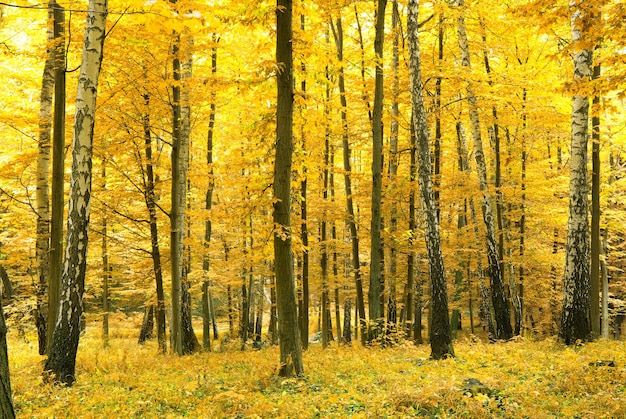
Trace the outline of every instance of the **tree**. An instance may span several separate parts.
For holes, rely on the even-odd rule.
[[[42,76],[39,121],[39,134],[37,164],[37,182],[36,205],[37,216],[36,239],[36,249],[37,269],[38,273],[36,323],[39,341],[39,352],[42,356],[46,352],[47,332],[47,291],[50,273],[49,266],[50,235],[49,186],[48,179],[49,175],[52,119],[52,106],[54,86],[54,47],[52,43],[54,39],[54,27],[48,27],[48,49]],[[49,18],[53,16],[53,5],[49,4]]]
[[[563,304],[559,336],[567,344],[574,344],[578,340],[588,340],[592,338],[590,284],[588,215],[587,154],[589,114],[589,98],[582,93],[575,92],[572,101],[571,135],[570,188],[569,210]],[[574,67],[574,81],[580,83],[589,80],[592,74],[592,51],[585,46],[591,17],[586,1],[570,1],[571,25]]]
[[[66,63],[65,42],[65,13],[64,8],[53,0],[53,29],[55,65],[54,86],[54,108],[53,131],[52,158],[51,208],[50,231],[50,272],[48,290],[47,348],[51,346],[52,332],[56,324],[59,307],[60,292],[63,264],[63,226],[64,204],[64,164],[65,142]]]
[[[413,121],[417,137],[418,163],[418,178],[421,198],[425,221],[425,238],[428,255],[430,273],[432,306],[430,338],[431,346],[431,358],[440,359],[454,355],[451,338],[448,307],[446,281],[437,214],[433,190],[431,174],[431,156],[422,88],[421,71],[421,63],[418,33],[418,0],[410,0],[408,4],[407,30],[410,61],[411,96],[414,116]]]
[[[274,251],[276,279],[277,307],[280,348],[280,368],[279,375],[288,377],[294,374],[303,375],[304,371],[297,313],[294,277],[290,214],[291,208],[291,174],[293,143],[292,133],[293,127],[293,84],[292,65],[293,61],[292,30],[292,0],[277,0],[276,21],[277,102],[276,109],[276,150],[273,187],[274,195],[273,211],[274,231]]]
[[[474,156],[476,164],[480,189],[482,193],[482,210],[486,231],[486,248],[489,265],[489,275],[493,308],[495,313],[496,331],[496,339],[510,339],[512,335],[509,310],[505,291],[501,264],[498,253],[494,215],[492,199],[487,178],[487,168],[483,148],[477,98],[473,90],[473,82],[468,78],[466,85],[467,100],[470,106],[469,112],[474,144]],[[464,16],[461,12],[458,18],[458,34],[459,44],[462,60],[462,64],[466,69],[470,69],[470,56]],[[458,7],[463,7],[463,0],[457,0]]]
[[[372,184],[371,207],[371,232],[370,267],[370,281],[368,293],[369,319],[371,323],[371,327],[369,339],[373,340],[379,335],[382,329],[383,312],[381,304],[382,260],[381,219],[382,183],[383,155],[383,126],[382,117],[384,92],[383,91],[383,62],[384,28],[386,0],[378,0],[375,30],[375,53],[376,57],[375,84],[374,101],[372,117]]]
[[[75,363],[80,334],[80,323],[83,311],[83,296],[85,284],[91,191],[92,169],[92,154],[97,90],[102,60],[106,26],[107,0],[90,0],[88,10],[82,59],[77,92],[73,142],[71,184],[67,230],[66,245],[61,286],[61,297],[57,321],[52,334],[52,339],[44,369],[47,378],[62,384],[71,385],[75,382]]]
[[[12,399],[8,358],[7,342],[6,341],[7,328],[5,322],[1,300],[2,302],[2,292],[0,286],[0,416],[4,419],[13,419],[15,415]]]

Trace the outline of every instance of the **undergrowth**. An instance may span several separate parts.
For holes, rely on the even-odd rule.
[[[277,376],[279,354],[277,346],[259,350],[211,352],[182,357],[159,354],[154,340],[140,347],[132,336],[122,333],[113,337],[108,348],[103,348],[97,330],[90,328],[81,341],[77,361],[77,382],[72,388],[43,384],[41,374],[43,357],[37,355],[35,336],[9,337],[9,351],[14,402],[19,418],[290,418],[341,417],[364,418],[408,417],[455,418],[613,418],[626,417],[626,348],[623,341],[603,341],[568,347],[551,340],[536,342],[521,339],[515,342],[490,344],[464,339],[455,342],[456,358],[439,361],[429,360],[429,347],[403,343],[387,348],[362,348],[358,343],[325,349],[313,344],[304,354],[305,377],[286,379]],[[478,380],[487,390],[473,393],[463,386],[468,379]],[[613,361],[614,366],[610,366],[598,361]]]

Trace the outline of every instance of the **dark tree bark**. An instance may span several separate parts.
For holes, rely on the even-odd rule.
[[[156,309],[156,323],[158,344],[160,352],[165,353],[167,350],[165,297],[163,285],[163,279],[157,219],[157,204],[155,190],[155,183],[154,164],[152,154],[152,143],[151,128],[149,108],[150,96],[146,93],[144,97],[146,110],[142,117],[143,123],[145,146],[146,168],[144,183],[144,197],[149,215],[149,219],[151,243],[151,254],[155,279],[157,304]]]
[[[600,187],[601,179],[600,174],[601,170],[600,153],[600,96],[594,96],[592,103],[592,114],[591,118],[592,126],[591,134],[592,138],[592,188],[591,195],[592,199],[591,206],[591,263],[590,280],[591,310],[592,328],[594,337],[599,337],[601,333],[600,310],[600,255],[601,251],[600,224],[601,211],[600,204]],[[601,69],[599,64],[593,67],[593,79],[599,78]]]
[[[105,206],[102,211],[102,240],[101,244],[102,258],[102,310],[103,314],[102,325],[102,330],[103,346],[108,348],[109,340],[109,314],[110,308],[109,289],[109,285],[111,277],[111,268],[109,260],[108,245],[108,234],[107,230],[108,224],[107,208]],[[102,163],[102,172],[101,176],[102,184],[102,191],[106,191],[106,158],[103,158]]]
[[[80,325],[83,309],[83,297],[85,282],[92,172],[92,153],[97,89],[102,59],[106,25],[107,0],[90,0],[77,95],[73,143],[71,185],[64,266],[61,284],[61,296],[57,322],[52,333],[52,339],[44,369],[45,379],[71,386],[75,380],[75,365],[80,333]]]
[[[139,344],[144,344],[146,340],[153,339],[154,324],[154,320],[155,314],[154,304],[150,304],[144,308],[144,315],[138,341]]]
[[[47,349],[51,346],[52,332],[56,324],[59,307],[61,280],[63,268],[63,227],[64,205],[64,169],[65,135],[66,65],[65,40],[65,9],[54,0],[53,5],[53,16],[54,28],[53,32],[55,44],[54,108],[52,158],[51,208],[50,229],[50,273],[48,287]]]
[[[454,355],[451,338],[447,296],[446,280],[440,241],[439,227],[431,177],[431,155],[428,135],[426,115],[423,99],[420,54],[418,32],[418,0],[410,0],[408,4],[408,12],[407,25],[410,62],[411,97],[414,117],[413,121],[417,138],[418,162],[418,177],[425,222],[425,239],[429,262],[431,286],[431,328],[430,332],[431,352],[431,358],[440,359]]]
[[[369,318],[371,326],[369,337],[370,341],[376,339],[382,331],[383,315],[381,304],[382,259],[381,222],[383,152],[383,126],[382,117],[384,92],[383,91],[383,62],[384,28],[386,0],[378,0],[375,29],[375,40],[374,45],[376,60],[374,100],[372,119],[372,181],[371,216],[370,278],[368,296]]]
[[[2,298],[2,293],[0,290],[0,416],[4,419],[12,419],[16,417],[12,400],[12,395],[10,381],[10,375],[8,357],[8,351],[6,339],[7,331],[1,302]]]
[[[273,207],[274,235],[274,251],[275,263],[278,324],[280,340],[280,376],[289,377],[294,374],[299,376],[305,374],[302,359],[302,351],[298,326],[297,310],[294,279],[290,213],[291,209],[291,179],[293,144],[292,134],[293,128],[293,82],[292,65],[293,61],[292,28],[293,13],[291,0],[277,0],[276,19],[276,62],[278,67],[277,76],[276,143],[276,151],[273,188],[275,200]]]

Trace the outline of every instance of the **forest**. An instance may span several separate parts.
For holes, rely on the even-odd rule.
[[[0,411],[3,417],[401,417],[616,417],[625,401],[626,353],[622,338],[626,313],[624,178],[626,167],[626,6],[618,0],[483,0],[276,0],[150,0],[145,2],[112,0],[18,1],[0,3],[0,50],[3,57],[0,164]]]

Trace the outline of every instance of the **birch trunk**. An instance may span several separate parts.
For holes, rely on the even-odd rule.
[[[48,182],[50,162],[52,111],[54,84],[54,38],[54,27],[48,27],[48,50],[43,70],[40,100],[38,150],[37,165],[36,204],[37,215],[36,234],[36,259],[38,278],[36,294],[37,298],[37,307],[35,315],[39,346],[39,355],[46,354],[48,308],[46,299],[50,272],[49,256],[50,248],[50,219],[49,186]],[[52,9],[53,5],[49,4],[49,20],[53,15]]]
[[[66,247],[61,285],[60,303],[57,321],[53,332],[47,360],[44,367],[45,378],[71,386],[75,380],[75,364],[80,334],[80,322],[83,310],[83,297],[86,268],[92,175],[92,153],[97,89],[101,66],[106,26],[107,0],[90,0],[88,10],[85,38],[77,92],[73,142],[71,185],[67,228]]]
[[[496,338],[508,340],[512,337],[509,308],[505,291],[502,271],[499,258],[492,198],[487,178],[487,170],[483,148],[477,99],[473,91],[472,82],[468,78],[466,88],[467,99],[470,107],[469,111],[474,143],[474,152],[480,189],[482,193],[482,212],[486,230],[486,247],[489,265],[489,272],[492,302],[495,316],[496,328]],[[469,49],[464,18],[462,13],[458,19],[458,35],[463,67],[470,69]],[[463,0],[457,0],[458,7],[463,7]]]
[[[572,102],[570,177],[570,197],[564,285],[564,295],[559,336],[568,345],[580,340],[588,340],[592,338],[590,284],[588,214],[587,155],[588,136],[589,98],[575,93]],[[590,17],[585,15],[578,2],[570,1],[571,14],[572,40],[574,47],[574,80],[581,82],[589,79],[591,75],[592,51],[580,47],[578,43],[585,39],[586,20]]]
[[[413,121],[417,138],[418,164],[418,178],[421,198],[425,221],[425,239],[428,256],[430,273],[432,306],[430,338],[431,346],[431,358],[440,359],[454,355],[452,344],[449,318],[446,279],[440,240],[439,226],[431,176],[431,155],[428,135],[426,115],[423,98],[421,74],[421,65],[418,32],[418,10],[419,6],[417,0],[409,0],[408,9],[407,27],[410,62],[411,97],[414,117]]]

